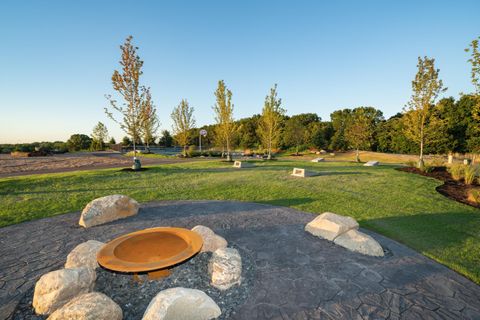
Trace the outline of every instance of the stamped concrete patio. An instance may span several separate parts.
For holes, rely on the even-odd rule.
[[[255,264],[255,274],[254,285],[245,304],[236,311],[234,319],[480,319],[480,286],[437,263],[396,242],[376,234],[363,230],[373,236],[387,251],[387,255],[381,259],[352,253],[327,241],[315,237],[303,230],[305,224],[313,219],[314,215],[287,208],[250,203],[219,201],[166,201],[144,204],[137,216],[100,226],[84,229],[78,226],[79,212],[19,224],[0,229],[0,319],[9,318],[22,296],[42,274],[63,266],[67,255],[78,243],[91,239],[107,242],[116,236],[141,229],[159,226],[174,226],[190,228],[199,224],[208,226],[250,255]]]

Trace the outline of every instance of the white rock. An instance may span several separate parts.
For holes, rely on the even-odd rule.
[[[80,225],[86,228],[93,226],[102,224],[124,218],[138,214],[139,206],[137,201],[125,195],[111,195],[92,200],[83,210],[79,222]]]
[[[81,294],[88,293],[93,289],[96,276],[95,271],[89,268],[79,268],[75,269],[62,269],[50,272],[42,276],[36,283],[34,292],[33,303],[36,313],[44,315],[49,314],[61,307],[73,298]]]
[[[292,173],[291,176],[298,177],[302,177],[302,178],[315,176],[319,174],[317,173],[312,171],[306,170],[302,168],[294,168]]]
[[[312,159],[311,162],[315,162],[316,163],[325,161],[324,160],[324,158],[314,158],[316,159]]]
[[[326,212],[317,217],[306,225],[305,230],[310,233],[316,236],[324,238],[328,240],[333,241],[337,237],[342,234],[352,229],[358,229],[359,226],[355,219],[345,216],[338,215],[334,213]]]
[[[67,319],[84,320],[122,320],[123,316],[122,308],[111,299],[102,293],[96,292],[92,292],[77,296],[71,300],[61,308],[52,313],[48,320],[63,320]]]
[[[215,287],[221,290],[226,290],[234,285],[242,283],[241,282],[242,263],[240,254],[236,249],[230,248],[223,248],[215,251],[212,256],[209,263],[209,272],[211,276],[211,284]]]
[[[366,166],[378,166],[379,164],[379,162],[377,161],[368,161],[368,162],[363,165]]]
[[[350,250],[356,252],[366,255],[375,256],[384,256],[383,250],[379,243],[370,236],[361,232],[357,230],[351,230],[335,238],[334,243]]]
[[[97,254],[100,249],[104,246],[104,243],[94,240],[89,240],[76,246],[69,254],[66,261],[65,268],[70,269],[72,268],[87,267],[95,270],[98,266],[97,259]]]
[[[202,247],[201,252],[213,252],[221,248],[226,248],[228,244],[226,240],[222,237],[214,233],[215,232],[206,226],[198,225],[191,229],[193,231],[197,233],[202,237],[203,243]]]
[[[214,319],[221,315],[221,311],[217,304],[207,295],[203,291],[178,287],[164,290],[158,293],[151,301],[146,310],[142,319],[145,320],[203,320]]]

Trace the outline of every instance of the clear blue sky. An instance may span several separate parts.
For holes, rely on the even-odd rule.
[[[51,140],[66,140],[73,132],[90,134],[97,121],[103,121],[117,140],[124,135],[116,124],[106,118],[103,109],[107,104],[103,94],[113,92],[110,80],[113,70],[117,68],[120,55],[119,46],[129,34],[133,35],[144,63],[143,83],[151,87],[163,128],[171,129],[170,112],[182,98],[187,98],[195,108],[198,125],[213,123],[214,90],[219,79],[224,79],[232,91],[236,118],[246,117],[260,112],[265,95],[274,83],[278,83],[279,93],[289,114],[315,112],[328,121],[331,112],[339,108],[367,105],[380,108],[387,117],[399,112],[410,97],[411,82],[416,70],[417,56],[435,56],[441,77],[448,89],[446,96],[472,91],[469,76],[468,56],[463,50],[471,40],[480,35],[480,1],[266,1],[25,1],[4,0],[0,4],[0,143]]]

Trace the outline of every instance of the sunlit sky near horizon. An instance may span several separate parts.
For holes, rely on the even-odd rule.
[[[417,56],[434,56],[445,85],[449,88],[445,95],[458,97],[459,93],[473,91],[469,76],[470,68],[464,48],[480,34],[480,1],[193,1],[7,1],[0,2],[0,143],[66,140],[73,133],[90,134],[97,121],[105,123],[111,135],[118,140],[125,135],[116,124],[107,118],[103,110],[108,105],[104,95],[113,93],[110,78],[113,71],[119,67],[120,45],[131,34],[144,62],[143,83],[151,88],[163,129],[171,129],[170,112],[185,97],[194,108],[198,126],[213,123],[214,90],[219,79],[223,79],[232,91],[236,119],[260,113],[265,96],[274,83],[278,83],[278,90],[288,114],[315,112],[326,121],[333,110],[364,105],[377,107],[388,117],[401,111],[411,95],[411,82],[416,71]]]

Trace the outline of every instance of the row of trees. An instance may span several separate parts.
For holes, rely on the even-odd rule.
[[[185,155],[187,146],[196,144],[200,130],[205,129],[210,133],[204,140],[206,145],[221,147],[229,161],[233,147],[262,149],[271,159],[273,150],[280,148],[292,148],[297,154],[302,148],[310,147],[339,150],[356,149],[356,158],[359,162],[359,150],[376,150],[386,152],[408,153],[419,152],[419,167],[423,167],[423,153],[471,152],[480,153],[480,55],[476,38],[466,50],[471,53],[470,63],[472,67],[471,77],[475,90],[473,94],[462,94],[458,102],[451,98],[444,98],[439,100],[439,96],[446,91],[433,58],[419,56],[417,66],[418,70],[412,83],[412,95],[403,112],[385,120],[381,111],[371,106],[362,106],[352,109],[337,110],[331,114],[331,121],[324,121],[314,113],[287,116],[275,84],[266,97],[261,114],[235,121],[233,114],[232,92],[221,79],[214,94],[215,102],[213,109],[216,124],[196,128],[193,108],[185,98],[173,109],[171,116],[173,123],[173,137],[178,144],[184,147]],[[111,96],[107,96],[113,109],[123,115],[123,119],[117,123],[126,132],[134,146],[142,139],[147,144],[154,142],[159,123],[149,88],[140,85],[143,64],[131,42],[132,38],[128,37],[125,44],[121,46],[122,56],[120,63],[122,71],[115,71],[112,77],[113,89],[124,99],[121,105]],[[164,131],[161,138],[165,144],[171,136],[168,131]],[[107,115],[116,121],[112,113],[106,108]]]

